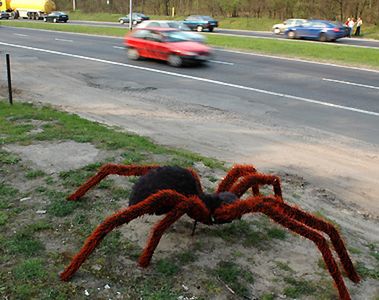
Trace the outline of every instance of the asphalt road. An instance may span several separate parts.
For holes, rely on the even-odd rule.
[[[374,160],[366,162],[368,168],[377,163],[379,139],[379,72],[360,68],[353,68],[230,51],[222,49],[215,49],[215,58],[208,65],[201,67],[173,68],[164,63],[147,60],[134,62],[127,59],[122,39],[16,28],[2,27],[0,31],[0,41],[1,57],[6,52],[11,54],[13,70],[14,86],[25,99],[29,95],[57,105],[67,107],[71,110],[104,122],[115,124],[152,137],[160,142],[185,148],[230,161],[258,161],[260,154],[270,152],[271,157],[280,159],[289,166],[296,163],[291,161],[296,155],[303,161],[310,159],[301,153],[290,153],[303,145],[310,147],[320,143],[334,146],[323,154],[312,152],[315,165],[311,166],[304,162],[304,168],[299,167],[303,173],[319,171],[324,172],[320,164],[330,164],[330,176],[350,176],[342,170],[341,164],[357,158]],[[333,165],[333,148],[342,145],[351,152],[338,161],[338,167]],[[362,174],[368,177],[359,180],[360,188],[365,187],[362,181],[367,181],[367,189],[376,187],[374,173],[365,168]],[[347,185],[355,188],[357,183],[350,180]],[[278,142],[286,153],[280,153]],[[266,157],[261,161],[269,164],[270,160]],[[269,135],[270,141],[261,142]],[[349,165],[349,172],[356,167]]]
[[[379,143],[379,73],[366,70],[338,67],[330,65],[304,62],[221,50],[215,50],[215,59],[207,67],[175,69],[159,62],[149,61],[128,61],[123,48],[123,40],[121,39],[11,28],[2,28],[0,33],[1,41],[9,40],[12,44],[62,52],[58,54],[14,47],[3,44],[2,48],[18,53],[28,53],[42,57],[54,68],[64,68],[77,58],[62,55],[71,54],[106,61],[107,69],[115,69],[117,78],[121,78],[125,72],[133,72],[133,79],[142,82],[154,82],[156,88],[177,91],[178,84],[189,90],[201,90],[206,96],[193,102],[221,109],[231,110],[236,113],[246,113],[249,109],[249,101],[259,102],[268,108],[275,108],[275,114],[292,123],[296,123],[300,126],[309,126],[374,143]],[[246,100],[231,105],[227,99],[236,97]],[[123,66],[112,66],[112,62],[126,64]],[[357,125],[352,128],[346,129],[352,121]],[[145,68],[147,70],[136,70],[133,66]],[[67,62],[57,65],[64,57]],[[192,78],[183,80],[183,76],[189,76]],[[173,74],[163,74],[158,72],[169,72]]]
[[[257,31],[237,30],[216,28],[213,33],[203,32],[203,34],[208,35],[218,34],[234,36],[243,36],[251,38],[264,38],[271,39],[288,40],[283,34],[279,35],[276,35],[271,32],[263,31]],[[379,41],[361,38],[343,38],[328,44],[332,45],[341,46],[341,45],[348,46],[364,47],[373,48],[379,48]],[[106,22],[86,21],[70,20],[68,24],[78,25],[93,26],[107,27],[122,28],[128,29],[128,24],[120,24],[116,22]],[[44,21],[28,20],[18,20],[21,22],[42,22]],[[318,41],[307,41],[313,43],[318,43]],[[65,26],[65,24],[61,24],[59,25]]]
[[[282,40],[283,39],[288,40],[283,34],[279,35],[276,35],[271,32],[260,31],[256,31],[238,30],[217,28],[211,33],[204,31],[204,34],[217,34],[243,36],[253,38],[261,38],[278,39]],[[345,45],[365,47],[374,48],[379,48],[379,41],[367,39],[359,38],[344,38],[329,44],[336,45]],[[80,25],[99,26],[118,27],[116,28],[123,27],[128,28],[128,24],[122,24],[110,22],[100,22],[82,21],[78,21],[74,20],[69,23]],[[314,42],[313,40],[309,42]]]

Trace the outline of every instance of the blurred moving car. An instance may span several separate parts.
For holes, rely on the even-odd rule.
[[[1,11],[0,14],[0,19],[9,19],[10,18],[10,14],[9,13],[5,11]]]
[[[194,32],[191,32],[191,29],[186,25],[185,25],[183,21],[160,20],[159,20],[147,20],[137,25],[136,28],[150,28],[155,27],[155,28],[159,27],[166,28],[174,28],[183,31],[185,31],[189,37],[193,40],[199,42],[204,43],[206,42],[206,38],[202,35]]]
[[[186,63],[202,63],[207,61],[212,57],[211,48],[201,43],[191,40],[189,36],[184,32],[176,29],[168,28],[137,28],[126,35],[124,43],[127,48],[128,58],[132,60],[137,60],[142,57],[167,61],[172,66],[179,67]]]
[[[54,11],[47,15],[43,18],[44,22],[52,22],[56,23],[58,22],[62,22],[66,23],[69,19],[69,17],[66,13],[58,11]]]
[[[215,29],[214,28],[218,27],[218,21],[209,16],[193,15],[191,15],[186,18],[183,23],[193,30],[195,30],[199,32],[201,32],[205,29],[206,29],[210,32],[211,32]]]
[[[297,26],[292,26],[287,28],[284,32],[287,38],[296,39],[304,38],[305,39],[313,39],[318,40],[323,42],[330,41],[334,41],[341,38],[345,37],[349,35],[349,31],[348,27],[342,24],[342,23],[324,20],[307,20],[307,22]]]
[[[142,13],[132,13],[132,24],[138,24],[146,20],[149,20],[150,18]],[[130,15],[126,15],[126,16],[119,18],[119,22],[120,24],[124,24],[129,23],[129,19]]]
[[[306,22],[306,19],[288,19],[283,22],[284,23],[274,24],[272,27],[272,32],[276,34],[279,34],[284,33],[284,32],[287,28],[291,26],[295,26],[300,25]]]

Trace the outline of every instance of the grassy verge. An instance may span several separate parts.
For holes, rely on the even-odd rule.
[[[127,26],[119,28],[100,27],[96,27],[81,25],[61,24],[41,23],[35,22],[37,23],[29,22],[20,22],[16,20],[11,20],[9,21],[4,21],[0,23],[1,25],[8,26],[16,27],[37,29],[52,30],[57,31],[78,33],[89,34],[102,35],[111,36],[122,37],[129,31]]]
[[[120,201],[125,201],[129,195],[129,189],[110,179],[104,181],[97,187],[105,201],[96,201],[96,205],[85,200],[75,203],[66,201],[66,196],[87,178],[95,173],[101,164],[109,162],[148,164],[169,164],[185,166],[192,166],[197,162],[211,168],[223,168],[223,163],[186,151],[160,146],[143,137],[123,132],[46,107],[18,103],[10,107],[5,101],[0,101],[0,297],[16,299],[85,299],[88,292],[94,299],[103,299],[125,297],[125,299],[176,299],[181,295],[187,296],[176,279],[182,267],[194,260],[193,252],[186,251],[173,253],[170,258],[157,259],[155,267],[141,275],[141,271],[133,272],[136,268],[136,260],[142,250],[136,243],[129,240],[116,231],[108,235],[98,250],[101,253],[82,270],[92,284],[80,282],[64,283],[59,281],[58,274],[73,254],[73,249],[77,250],[84,238],[109,214],[124,206]],[[23,163],[19,155],[3,148],[10,144],[22,146],[41,143],[60,143],[66,141],[74,141],[80,143],[90,143],[106,154],[103,161],[91,164],[79,169],[48,174],[32,165]],[[125,264],[125,259],[133,263],[126,263],[129,275],[125,278],[125,267],[119,270],[118,265]],[[134,182],[136,178],[129,178],[129,186]],[[96,281],[96,288],[92,285]],[[109,288],[103,288],[108,284]]]
[[[213,34],[207,35],[209,44],[213,46],[250,51],[258,53],[276,55],[294,58],[299,58],[357,66],[363,66],[368,68],[379,69],[379,63],[378,56],[379,50],[375,49],[370,49],[332,45],[323,43],[313,43],[298,41],[277,40],[250,38],[243,37],[227,36]],[[118,28],[94,27],[78,25],[62,24],[50,24],[12,21],[8,21],[3,23],[8,26],[23,27],[51,30],[80,33],[122,37],[128,32],[128,28]]]
[[[138,299],[151,300],[204,299],[247,299],[253,296],[262,299],[274,299],[284,294],[288,297],[300,299],[336,299],[336,289],[330,289],[331,279],[323,266],[312,265],[315,271],[305,279],[290,267],[279,254],[283,249],[301,240],[259,215],[220,226],[211,227],[199,224],[195,236],[191,237],[192,221],[184,217],[168,230],[153,257],[152,264],[148,269],[137,268],[137,260],[149,230],[159,219],[140,218],[111,232],[82,266],[79,271],[69,283],[59,282],[58,275],[69,262],[90,232],[110,214],[126,206],[131,187],[137,178],[119,177],[107,178],[78,202],[68,202],[65,198],[98,169],[104,163],[180,165],[186,167],[200,166],[200,174],[206,189],[212,190],[226,170],[222,162],[186,151],[160,146],[146,138],[88,121],[73,114],[64,113],[45,106],[17,103],[12,106],[0,100],[0,299]],[[66,141],[90,144],[102,153],[101,158],[87,165],[66,171],[45,172],[9,148],[16,145],[20,148],[43,143],[45,149],[51,144],[61,143]],[[359,257],[358,269],[373,286],[377,284],[378,250],[376,245],[369,244],[354,251]],[[266,292],[255,288],[263,283],[267,288]],[[60,156],[60,166],[70,158]]]
[[[281,23],[283,20],[278,19],[246,17],[237,17],[233,18],[219,17],[215,17],[219,22],[220,28],[231,29],[249,30],[258,31],[271,31],[273,24]],[[128,12],[124,14],[98,13],[88,14],[90,13],[84,13],[78,10],[74,12],[69,12],[70,19],[75,20],[99,21],[108,22],[117,22],[120,17],[126,15]],[[362,33],[364,38],[379,39],[379,26],[365,24],[362,29]],[[174,16],[176,17],[153,15],[148,15],[152,19],[161,20],[165,19],[174,20],[184,20],[186,16]]]

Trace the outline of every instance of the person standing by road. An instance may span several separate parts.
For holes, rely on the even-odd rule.
[[[351,38],[353,33],[354,25],[355,25],[354,18],[351,18],[348,23],[349,31],[349,37]]]
[[[362,19],[359,17],[358,17],[356,25],[356,30],[354,35],[356,36],[360,36],[361,32],[361,26],[363,23]]]

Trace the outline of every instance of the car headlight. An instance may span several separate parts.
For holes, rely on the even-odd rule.
[[[190,56],[194,56],[198,55],[198,54],[194,52],[189,52],[185,51],[181,53],[184,55]]]

